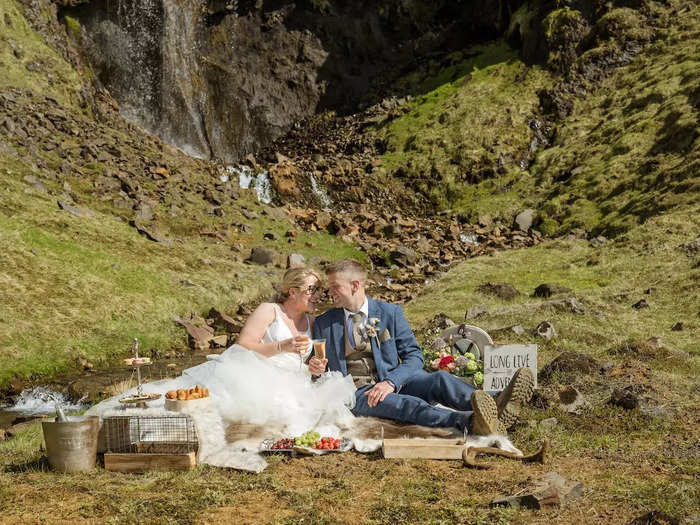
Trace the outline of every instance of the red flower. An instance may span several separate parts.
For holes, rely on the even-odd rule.
[[[448,355],[448,356],[441,358],[439,364],[439,368],[442,369],[447,369],[448,365],[453,362],[455,361],[455,359],[452,355]]]

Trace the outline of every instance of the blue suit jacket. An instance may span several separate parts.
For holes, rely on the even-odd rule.
[[[374,358],[380,382],[389,379],[396,387],[398,393],[410,377],[423,369],[423,354],[411,330],[400,306],[368,298],[368,318],[378,318],[377,332],[380,336],[387,328],[391,338],[377,346],[377,338],[370,338]],[[326,338],[326,354],[329,370],[342,372],[343,376],[348,374],[344,348],[344,312],[342,308],[333,308],[316,318],[313,331],[313,338]]]

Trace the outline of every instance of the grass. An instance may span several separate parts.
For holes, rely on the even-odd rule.
[[[529,121],[537,104],[537,90],[552,83],[550,75],[538,66],[528,67],[517,58],[517,52],[501,41],[489,45],[479,46],[447,56],[442,63],[431,63],[399,82],[396,87],[398,91],[422,93],[411,100],[409,112],[386,125],[379,133],[387,143],[387,152],[383,158],[385,167],[405,184],[431,197],[435,204],[444,208],[493,213],[510,208],[518,196],[520,173],[511,169],[530,142]],[[507,174],[492,180],[499,169],[499,157]]]
[[[621,68],[583,97],[576,98],[572,114],[556,126],[553,146],[540,151],[530,166],[525,161],[533,134],[529,124],[538,113],[537,90],[553,86],[557,79],[536,66],[529,68],[502,42],[472,48],[427,65],[396,84],[396,92],[421,93],[412,100],[408,112],[379,130],[389,147],[384,159],[388,172],[406,185],[429,195],[437,206],[450,209],[474,221],[484,214],[509,220],[526,206],[537,209],[539,225],[546,234],[565,233],[578,228],[614,237],[660,212],[699,202],[700,133],[697,99],[700,88],[697,45],[700,10],[693,4],[672,3],[684,13],[681,20],[660,6],[651,7],[659,24],[657,39],[629,65]],[[614,9],[600,19],[597,44],[578,60],[586,65],[594,55],[622,54],[622,45],[629,40],[647,42],[653,33],[634,9]]]
[[[13,0],[0,0],[0,19],[2,26],[0,33],[0,69],[4,72],[0,77],[0,88],[15,87],[34,90],[39,93],[53,97],[66,106],[77,106],[82,99],[80,94],[81,80],[73,68],[50,47],[42,39],[27,23],[20,5]]]

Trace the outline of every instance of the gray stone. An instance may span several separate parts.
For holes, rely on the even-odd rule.
[[[615,388],[611,396],[610,403],[611,404],[622,407],[628,410],[636,409],[640,403],[640,399],[637,393],[630,387],[625,388]]]
[[[692,241],[686,242],[679,247],[689,256],[693,256],[700,253],[700,235],[698,238]]]
[[[487,306],[481,305],[477,306],[471,307],[466,310],[465,316],[465,320],[473,319],[482,316],[488,312]]]
[[[543,338],[546,340],[550,340],[556,336],[556,332],[553,325],[548,321],[543,321],[537,326],[535,331],[538,336]]]
[[[541,478],[533,482],[526,488],[511,496],[500,496],[491,502],[491,507],[504,506],[515,508],[536,509],[551,509],[558,508],[569,502],[580,498],[583,493],[583,486],[580,482],[570,481],[556,473],[552,472],[546,474]]]
[[[574,386],[569,385],[559,391],[559,399],[560,403],[558,407],[561,411],[575,414],[579,414],[589,407],[590,405],[583,395]]]
[[[278,254],[275,251],[261,247],[255,247],[251,249],[251,253],[249,257],[246,261],[256,264],[260,265],[264,265],[273,264]]]
[[[147,222],[152,220],[154,215],[153,214],[153,207],[147,202],[142,201],[138,203],[136,208],[134,217],[138,220]]]
[[[524,232],[528,232],[532,226],[534,222],[535,210],[531,209],[525,209],[516,216],[514,222],[514,227]]]
[[[57,201],[59,208],[67,212],[79,217],[92,217],[96,215],[93,211],[86,208],[81,208],[75,207],[64,201]]]
[[[410,248],[403,246],[401,246],[391,252],[391,258],[398,264],[402,266],[409,266],[415,264],[418,258],[418,256],[415,251]]]
[[[643,298],[636,303],[632,305],[632,308],[639,310],[639,309],[648,308],[649,306],[648,302]]]
[[[304,256],[300,254],[292,253],[287,258],[286,268],[290,268],[301,267],[305,266],[306,261]]]

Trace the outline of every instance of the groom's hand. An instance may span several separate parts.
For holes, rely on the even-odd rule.
[[[384,400],[389,394],[394,392],[395,389],[393,385],[387,381],[383,381],[376,384],[372,388],[365,392],[368,397],[368,403],[370,407],[374,407]]]
[[[314,355],[309,361],[309,370],[311,374],[316,375],[324,374],[328,361],[326,358],[322,359]]]

